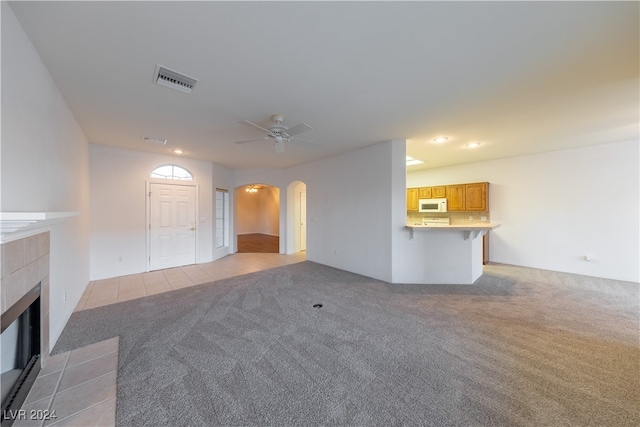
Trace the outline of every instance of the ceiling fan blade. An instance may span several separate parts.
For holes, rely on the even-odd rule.
[[[244,121],[237,122],[239,123],[247,125],[258,129],[264,132],[271,134],[271,132],[267,129],[260,126],[247,120],[242,120]]]
[[[298,134],[312,130],[312,128],[308,125],[304,123],[302,123],[286,130],[286,132],[289,136],[293,136]]]
[[[289,142],[302,146],[303,146],[316,149],[319,149],[323,146],[320,143],[302,138],[294,137]]]
[[[236,144],[243,144],[253,142],[259,141],[263,141],[264,139],[264,138],[262,139],[254,139],[239,141],[235,141]]]

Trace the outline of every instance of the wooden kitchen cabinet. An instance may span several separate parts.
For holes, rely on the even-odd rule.
[[[446,197],[446,186],[435,186],[433,187],[423,187],[419,188],[419,199],[442,198]]]
[[[447,208],[448,211],[465,211],[465,196],[466,192],[465,185],[463,184],[461,185],[452,185],[446,186],[446,190]]]
[[[432,187],[421,187],[423,188],[419,188],[419,199],[428,199],[432,198]]]
[[[419,208],[418,204],[420,199],[442,198],[447,198],[448,211],[459,212],[469,211],[470,212],[484,212],[489,211],[489,182],[480,182],[478,183],[472,183],[442,186],[411,188],[407,188],[407,211],[417,212]]]
[[[434,186],[436,187],[431,187],[432,189],[432,194],[433,198],[446,198],[446,187],[444,186]]]
[[[488,183],[484,182],[480,182],[482,183],[465,184],[465,204],[464,211],[488,211]]]
[[[417,188],[408,188],[407,191],[407,211],[418,211],[419,205],[418,200],[419,202],[419,189]]]

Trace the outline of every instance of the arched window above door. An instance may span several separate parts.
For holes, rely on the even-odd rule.
[[[164,165],[159,167],[158,167],[151,172],[151,178],[155,178],[175,180],[189,181],[193,181],[193,177],[190,172],[183,168],[179,166],[175,165]]]

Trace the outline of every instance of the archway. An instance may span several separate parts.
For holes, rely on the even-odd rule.
[[[280,192],[279,188],[264,184],[251,184],[236,188],[235,193],[237,245],[237,252],[279,253],[280,219]]]

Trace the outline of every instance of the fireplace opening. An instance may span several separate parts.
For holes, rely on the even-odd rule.
[[[9,414],[16,413],[20,409],[40,371],[40,339],[41,335],[40,326],[40,299],[41,287],[39,283],[11,307],[1,316],[1,355],[0,362],[1,366],[2,416],[2,426],[11,425],[12,421]]]

